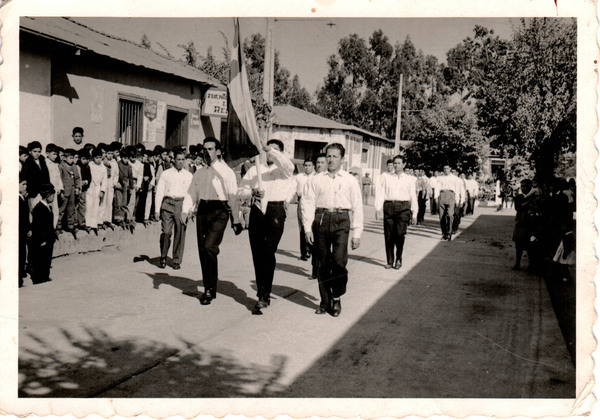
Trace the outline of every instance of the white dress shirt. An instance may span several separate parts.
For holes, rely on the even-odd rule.
[[[49,178],[50,182],[53,186],[57,194],[65,189],[64,188],[62,180],[62,177],[60,173],[60,168],[58,164],[47,159],[46,162],[49,174]]]
[[[307,182],[310,177],[314,176],[314,172],[310,174],[307,174],[303,172],[295,176],[296,186],[296,193],[299,198],[302,197],[304,190],[305,187]]]
[[[456,175],[451,174],[449,175],[443,175],[437,178],[437,188],[435,191],[435,198],[437,199],[441,191],[445,190],[449,190],[453,191],[455,195],[455,199],[456,203],[462,203],[463,201],[461,194],[464,194],[464,185],[462,181]]]
[[[466,186],[467,190],[471,196],[477,198],[478,196],[479,191],[479,187],[477,181],[473,179],[469,179],[467,180],[466,181]]]
[[[237,181],[234,171],[225,163],[221,160],[217,160],[207,167],[199,167],[194,174],[190,185],[184,199],[182,212],[189,214],[200,200],[210,200],[227,201],[231,209],[234,223],[239,223],[239,201],[237,195],[238,188]]]
[[[101,163],[96,165],[93,160],[89,165],[91,179],[88,191],[90,191],[94,194],[99,194],[100,191],[106,193],[107,185],[107,173],[105,165]]]
[[[136,159],[136,161],[132,163],[130,162],[132,169],[132,175],[136,180],[136,188],[140,190],[143,180],[144,165],[143,164],[140,160]]]
[[[163,172],[158,182],[155,198],[155,208],[157,213],[159,212],[164,197],[179,198],[184,198],[187,193],[193,177],[191,173],[183,168],[179,171],[173,166]]]
[[[395,201],[406,201],[410,202],[411,210],[416,217],[418,206],[416,191],[416,178],[402,172],[399,174],[389,174],[386,176],[381,175],[380,180],[376,186],[374,207],[376,211],[381,211],[386,200]]]
[[[268,153],[268,157],[274,163],[269,166],[260,163],[262,182],[262,187],[265,192],[265,196],[261,201],[261,210],[265,213],[268,202],[285,201],[289,201],[294,192],[293,188],[293,177],[294,165],[290,159],[281,152],[275,149],[271,149]],[[258,183],[257,168],[256,165],[249,169],[241,181],[238,191],[239,200],[244,200],[250,198],[252,194],[252,189],[258,188]]]
[[[363,230],[363,210],[361,188],[357,180],[354,176],[343,170],[339,170],[337,173],[333,174],[326,172],[316,174],[309,178],[304,190],[303,194],[301,210],[304,228],[306,233],[312,233],[312,224],[314,220],[316,208],[337,209],[343,209],[352,210],[351,225],[351,234],[353,239],[359,239]]]

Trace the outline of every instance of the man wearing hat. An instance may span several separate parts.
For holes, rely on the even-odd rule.
[[[53,215],[51,207],[53,201],[55,197],[55,190],[51,183],[45,183],[40,186],[39,191],[41,198],[32,211],[31,236],[29,246],[29,256],[28,260],[31,271],[31,277],[33,284],[37,284],[49,281],[50,269],[53,251],[53,247],[56,237],[53,221]]]

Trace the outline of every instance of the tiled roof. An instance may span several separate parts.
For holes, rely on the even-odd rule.
[[[393,143],[393,141],[382,136],[368,131],[355,126],[343,124],[317,115],[290,105],[277,105],[272,108],[275,115],[274,124],[281,126],[290,126],[305,127],[325,129],[336,129],[346,131],[354,131],[372,138],[378,139]]]
[[[20,21],[20,30],[72,45],[83,50],[88,50],[100,55],[105,56],[134,65],[178,76],[185,79],[207,84],[217,87],[224,87],[218,80],[197,69],[159,54],[149,49],[144,48],[131,41],[108,35],[79,23],[72,19],[61,17],[22,17]]]

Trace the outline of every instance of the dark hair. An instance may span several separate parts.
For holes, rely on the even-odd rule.
[[[217,139],[213,137],[208,137],[204,140],[203,145],[207,143],[207,142],[211,142],[215,144],[215,148],[218,152],[219,151],[223,152],[223,147],[220,141]]]
[[[19,183],[26,182],[27,182],[27,177],[25,172],[21,170],[20,172],[19,170]]]
[[[42,149],[41,143],[38,141],[31,141],[27,146],[28,151],[31,151],[37,148]]]
[[[309,163],[307,162],[313,163],[314,166],[314,161],[310,158],[305,158],[303,162],[304,163]]]
[[[283,152],[284,150],[284,145],[282,141],[277,139],[272,139],[267,142],[267,145],[275,144],[279,146],[280,151]]]
[[[393,165],[393,159],[388,159],[386,163],[386,165],[392,163]]]
[[[112,151],[120,151],[122,147],[122,145],[121,143],[117,141],[112,141],[109,146]]]
[[[100,148],[96,148],[91,151],[91,157],[93,158],[98,157],[102,157],[102,150]]]
[[[46,153],[54,152],[58,152],[57,146],[55,145],[56,144],[50,143],[46,145],[45,149]]]
[[[78,156],[79,154],[80,159],[83,158],[90,160],[90,152],[88,149],[84,148],[81,149],[77,151]]]
[[[342,158],[345,156],[345,149],[343,145],[339,143],[331,143],[326,147],[326,151],[328,151],[331,149],[335,149],[339,150]]]
[[[326,158],[326,154],[324,153],[319,153],[316,158],[315,161],[319,158]]]
[[[397,155],[395,157],[394,155],[393,161],[395,161],[397,159],[403,160],[402,161],[404,164],[404,157],[401,155]]]
[[[175,159],[180,154],[184,156],[185,159],[186,154],[185,150],[181,147],[174,147],[173,150],[174,155]]]
[[[73,156],[77,153],[74,149],[70,148],[68,148],[64,150],[64,155],[67,156]]]
[[[74,134],[79,133],[83,135],[84,133],[84,129],[81,127],[74,127],[72,131],[72,135],[76,135]]]
[[[23,146],[19,146],[19,155],[28,154],[28,150],[27,148]]]

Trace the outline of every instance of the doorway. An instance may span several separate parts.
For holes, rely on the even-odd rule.
[[[187,146],[187,131],[188,113],[173,109],[167,107],[166,130],[166,141],[165,146],[170,149],[177,146]]]

